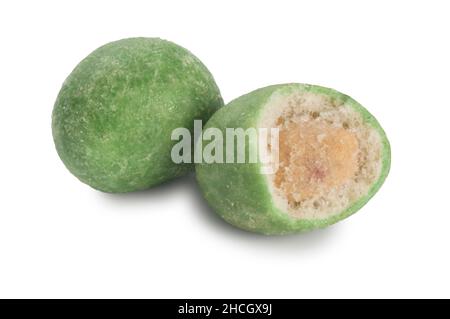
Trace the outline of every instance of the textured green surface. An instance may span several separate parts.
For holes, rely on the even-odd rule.
[[[130,38],[106,44],[93,52],[76,67],[64,83],[58,96],[53,110],[52,123],[53,135],[58,154],[68,169],[83,182],[97,189],[108,192],[125,192],[144,189],[184,174],[194,167],[189,164],[174,164],[170,157],[171,148],[176,142],[171,141],[171,131],[179,126],[193,129],[193,119],[207,120],[223,103],[219,90],[212,76],[203,64],[187,50],[171,42],[155,38]]]
[[[234,100],[213,115],[204,128],[216,127],[224,132],[226,127],[246,129],[252,127],[257,127],[262,112],[267,101],[274,92],[288,95],[295,91],[307,91],[319,94],[325,94],[352,107],[362,115],[365,122],[373,126],[379,133],[382,139],[382,170],[379,178],[372,186],[367,195],[361,198],[341,213],[325,219],[297,219],[290,217],[287,213],[276,208],[271,197],[265,176],[260,174],[260,164],[196,164],[197,179],[206,199],[216,212],[228,222],[245,230],[267,234],[287,234],[325,227],[345,218],[359,210],[376,192],[381,186],[389,172],[390,164],[390,148],[389,143],[383,130],[375,118],[357,102],[348,96],[331,89],[318,86],[299,84],[284,84],[262,88],[240,97]],[[255,147],[254,144],[247,147]]]

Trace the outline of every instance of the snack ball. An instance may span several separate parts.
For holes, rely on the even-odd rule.
[[[171,149],[176,141],[171,141],[171,133],[175,128],[182,127],[192,130],[195,119],[206,121],[223,103],[219,90],[211,74],[198,58],[185,49],[171,42],[157,38],[129,38],[106,44],[93,52],[80,62],[64,82],[56,101],[52,116],[52,132],[57,151],[68,170],[80,180],[94,188],[106,192],[126,192],[142,190],[187,173],[193,169],[193,164],[186,163],[176,164],[171,159]]]
[[[245,230],[266,234],[287,234],[321,228],[335,223],[355,213],[378,191],[388,174],[390,166],[390,146],[384,131],[375,117],[351,97],[329,88],[304,84],[283,84],[262,88],[235,99],[212,116],[204,128],[205,133],[209,128],[219,129],[226,138],[226,128],[257,129],[278,129],[278,138],[276,146],[269,137],[266,144],[247,139],[245,154],[249,160],[251,151],[256,150],[259,157],[257,162],[245,161],[241,163],[234,161],[213,161],[218,153],[203,152],[204,160],[196,166],[197,180],[207,201],[218,214],[229,223]],[[278,158],[278,165],[269,170],[262,154],[269,154],[274,159]],[[211,149],[208,139],[204,139],[202,148]],[[235,153],[239,143],[235,142],[234,147]]]

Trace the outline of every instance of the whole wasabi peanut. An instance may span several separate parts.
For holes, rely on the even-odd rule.
[[[223,103],[219,90],[211,74],[203,64],[187,50],[171,42],[155,38],[129,38],[104,45],[93,52],[76,67],[63,84],[55,103],[52,118],[53,137],[58,154],[68,169],[83,182],[99,190],[107,192],[127,192],[145,189],[184,174],[193,169],[192,164],[175,164],[171,159],[171,148],[175,142],[171,141],[171,133],[174,128],[183,127],[192,129],[194,120],[198,119],[206,121]]]
[[[285,84],[271,86],[257,90],[236,99],[213,115],[204,128],[205,133],[210,128],[217,128],[226,136],[226,128],[259,128],[278,129],[277,143],[272,143],[272,139],[267,139],[267,144],[258,145],[251,138],[245,145],[246,154],[257,148],[258,161],[241,163],[221,163],[209,161],[206,153],[206,160],[196,166],[197,179],[206,199],[216,212],[228,222],[245,230],[267,234],[286,234],[321,228],[337,222],[355,213],[378,191],[388,174],[390,166],[390,145],[383,130],[375,118],[357,102],[348,96],[328,88],[302,84]],[[269,154],[279,162],[272,172],[263,175],[263,154]],[[203,149],[208,148],[207,140],[203,139]]]

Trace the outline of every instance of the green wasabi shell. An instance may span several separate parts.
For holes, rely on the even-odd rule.
[[[170,156],[171,148],[177,141],[171,141],[171,133],[174,128],[183,127],[193,129],[193,119],[207,120],[223,103],[219,90],[211,74],[203,64],[187,50],[171,42],[156,38],[129,38],[110,43],[100,47],[79,63],[63,84],[56,101],[52,116],[52,128],[55,145],[59,156],[71,173],[83,182],[99,190],[107,192],[127,192],[145,189],[181,175],[193,170],[193,164],[174,164]]]
[[[225,221],[244,230],[266,234],[288,234],[322,228],[335,223],[351,215],[360,209],[380,188],[388,174],[390,167],[390,146],[385,133],[375,118],[363,107],[350,97],[332,89],[318,86],[303,84],[282,84],[262,88],[237,98],[215,113],[205,125],[204,130],[213,127],[220,129],[225,136],[225,128],[241,128],[245,129],[253,127],[257,128],[264,107],[273,93],[288,95],[296,91],[308,91],[314,93],[327,95],[339,101],[344,102],[362,115],[364,121],[376,129],[380,135],[382,143],[382,166],[379,178],[371,187],[367,194],[355,202],[345,210],[328,218],[320,219],[300,219],[291,217],[287,212],[282,211],[275,206],[265,175],[260,174],[260,164],[201,163],[196,165],[196,174],[198,183],[208,203]],[[246,147],[255,147],[253,144]]]

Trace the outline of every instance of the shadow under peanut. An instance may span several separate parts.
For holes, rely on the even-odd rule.
[[[125,193],[110,193],[98,192],[101,198],[119,205],[124,205],[143,204],[150,203],[153,201],[159,201],[176,200],[177,194],[185,192],[187,188],[191,187],[192,183],[190,174],[182,177],[173,179],[165,182],[157,186],[155,186],[145,190]]]

